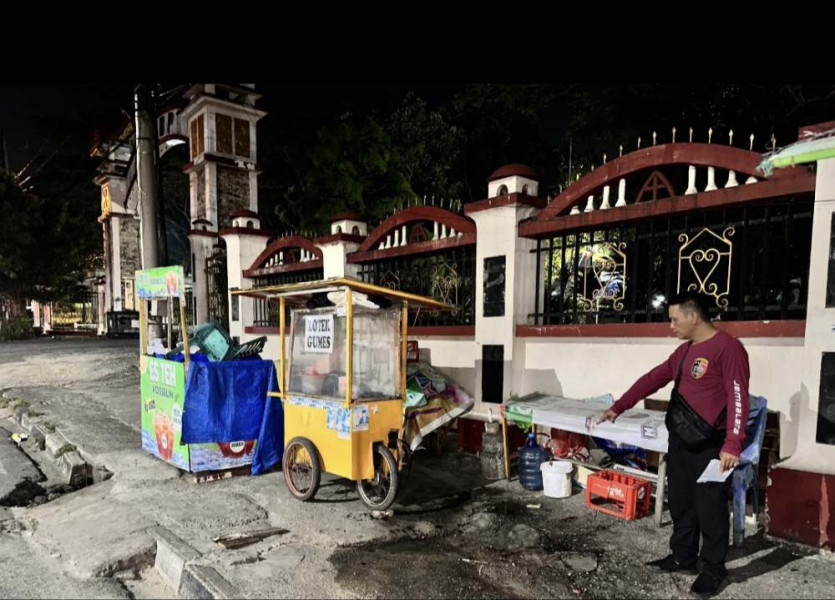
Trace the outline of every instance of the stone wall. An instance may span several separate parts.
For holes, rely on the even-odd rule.
[[[240,209],[249,209],[250,200],[249,175],[247,171],[225,167],[218,165],[217,173],[218,230],[228,228],[232,226],[231,214]]]

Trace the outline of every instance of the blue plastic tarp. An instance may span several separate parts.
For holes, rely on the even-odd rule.
[[[182,443],[206,443],[257,440],[251,471],[254,476],[265,471],[281,460],[283,450],[283,412],[280,399],[268,396],[268,392],[278,391],[274,362],[267,360],[239,360],[220,362],[192,362],[187,372],[182,430]]]

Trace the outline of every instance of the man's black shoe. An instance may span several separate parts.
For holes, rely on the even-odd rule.
[[[721,578],[717,578],[707,573],[703,572],[697,577],[692,586],[690,592],[693,597],[701,599],[710,598],[719,593],[723,588],[727,582],[727,577]]]
[[[661,572],[675,572],[693,575],[698,574],[694,565],[684,565],[675,560],[671,554],[663,558],[646,563],[647,567],[653,570]]]

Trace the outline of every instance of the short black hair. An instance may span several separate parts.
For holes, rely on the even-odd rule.
[[[696,292],[689,291],[674,295],[668,302],[668,306],[678,305],[683,310],[691,312],[695,311],[701,318],[704,322],[710,322],[709,306],[704,295]]]

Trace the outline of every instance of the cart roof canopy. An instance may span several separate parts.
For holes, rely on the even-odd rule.
[[[242,295],[257,298],[274,298],[285,297],[287,302],[291,304],[303,304],[315,295],[329,292],[342,291],[349,289],[366,295],[371,299],[382,297],[393,303],[403,303],[432,310],[456,310],[455,306],[430,298],[364,282],[351,278],[333,278],[324,280],[281,285],[267,286],[243,290],[231,291],[235,295]]]

